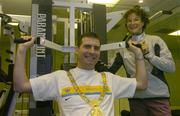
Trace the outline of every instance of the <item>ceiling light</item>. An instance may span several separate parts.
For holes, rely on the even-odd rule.
[[[7,24],[14,26],[18,26],[19,23],[15,22],[11,22]]]
[[[143,0],[139,0],[139,3],[143,3]]]
[[[169,35],[176,36],[180,36],[180,30],[175,31],[174,32],[167,34]]]
[[[74,25],[75,30],[76,29],[78,28],[78,24],[76,22]]]
[[[108,7],[112,7],[120,0],[88,0],[88,3],[95,3],[100,4],[104,4]]]

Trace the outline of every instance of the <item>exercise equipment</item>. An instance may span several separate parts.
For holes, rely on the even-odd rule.
[[[75,19],[75,11],[76,9],[80,9],[81,13],[81,22],[83,22],[83,18],[89,19],[93,19],[86,22],[88,23],[81,23],[79,24],[80,30],[79,35],[83,33],[88,31],[92,31],[97,32],[98,36],[99,34],[102,39],[101,42],[103,44],[101,47],[101,51],[103,51],[102,56],[101,54],[101,59],[103,62],[107,62],[107,52],[105,52],[111,48],[112,50],[121,48],[125,47],[125,42],[120,43],[116,43],[115,47],[111,44],[106,44],[106,10],[105,6],[101,5],[82,3],[71,2],[53,1],[53,5],[51,0],[45,2],[42,0],[33,0],[32,3],[32,16],[31,35],[35,37],[39,37],[39,44],[38,44],[33,48],[31,48],[30,69],[30,78],[34,78],[32,77],[50,72],[51,72],[52,60],[51,51],[49,50],[52,49],[57,50],[63,52],[69,52],[70,54],[70,58],[69,63],[65,62],[66,64],[63,68],[67,67],[71,64],[75,62],[74,53],[73,53],[75,49],[75,30],[74,25],[76,20]],[[52,17],[51,13],[52,7],[66,7],[70,9],[70,13],[69,17],[70,23],[70,28],[69,26],[70,31],[69,35],[70,41],[65,40],[65,45],[61,46],[57,44],[52,42],[52,33],[51,31],[52,25],[51,26],[52,21]],[[40,103],[42,105],[37,105],[39,104],[32,101],[34,100],[30,100],[30,114],[32,115],[39,112],[42,107],[51,106],[51,103],[47,105],[48,104],[43,105]],[[25,42],[27,41],[23,41],[19,38],[17,38],[13,37],[13,41],[21,43],[21,42]],[[83,11],[84,12],[88,13],[88,15],[83,15]],[[47,48],[45,47],[50,48],[50,49],[46,49]],[[37,109],[37,112],[34,110]],[[49,11],[45,10],[49,9]],[[69,45],[67,44],[70,43]]]
[[[1,98],[3,102],[1,103],[0,115],[5,116],[12,116],[14,114],[14,110],[15,110],[17,96],[19,96],[19,94],[14,92],[14,88],[12,83],[13,79],[13,69],[15,56],[14,52],[16,48],[16,45],[13,40],[14,40],[14,31],[11,25],[7,24],[12,21],[12,18],[9,16],[5,14],[0,14],[0,19],[3,19],[1,20],[0,20],[3,31],[2,30],[3,34],[4,35],[10,38],[10,49],[6,50],[6,54],[7,52],[10,56],[10,58],[6,58],[5,62],[11,63],[8,66],[8,74],[5,75],[4,73],[4,76],[1,69],[1,75],[6,78],[3,82],[4,83],[0,83],[1,85],[1,87],[5,88],[2,91]]]
[[[76,46],[62,46],[58,44],[54,43],[53,42],[41,37],[37,37],[35,43],[36,44],[49,48],[55,50],[66,53],[67,52],[75,52],[75,50]],[[100,51],[104,51],[113,50],[121,48],[127,48],[128,46],[127,41],[121,41],[123,42],[118,42],[114,43],[106,44],[101,45],[100,50]],[[25,40],[22,38],[15,38],[14,41],[16,43],[24,43],[30,41],[30,38],[29,40]],[[141,45],[139,44],[134,45],[138,47],[141,48]]]
[[[9,64],[8,73],[7,75],[1,68],[0,66],[0,115],[3,116],[11,116],[13,115],[9,113],[13,111],[13,110],[9,109],[11,108],[11,104],[14,93],[12,83],[12,79],[13,65]]]

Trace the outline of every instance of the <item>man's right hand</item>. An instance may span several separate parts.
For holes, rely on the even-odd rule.
[[[31,84],[30,83],[28,79],[27,80],[26,69],[25,65],[26,61],[26,49],[27,49],[33,46],[34,44],[35,38],[30,36],[24,36],[20,37],[24,40],[27,40],[27,42],[21,43],[18,44],[18,48],[17,50],[15,64],[14,63],[13,79],[14,90],[21,93],[22,92],[32,92]]]

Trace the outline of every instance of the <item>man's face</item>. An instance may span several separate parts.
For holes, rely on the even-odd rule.
[[[96,64],[99,59],[100,55],[100,41],[97,39],[96,38],[84,37],[82,40],[82,42],[80,46],[77,50],[78,56],[78,67],[80,68],[87,69],[89,70],[94,69],[95,64]]]
[[[127,22],[126,23],[128,24],[126,24],[128,31],[132,34],[138,34],[142,33],[143,30],[142,29],[144,25],[144,22],[142,22],[141,17],[136,15],[137,14],[134,13],[130,14],[127,18]]]

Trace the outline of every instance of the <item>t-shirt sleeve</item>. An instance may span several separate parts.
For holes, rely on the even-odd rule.
[[[112,94],[113,94],[115,98],[129,98],[133,97],[136,90],[137,83],[135,78],[127,78],[121,77],[117,75],[111,74],[109,74],[111,79],[112,79]]]
[[[32,79],[30,79],[30,83],[32,88],[33,95],[35,100],[40,101],[51,100],[56,99],[57,95],[58,95],[58,91],[56,81],[56,77],[54,73],[50,73],[50,74],[43,75]]]

